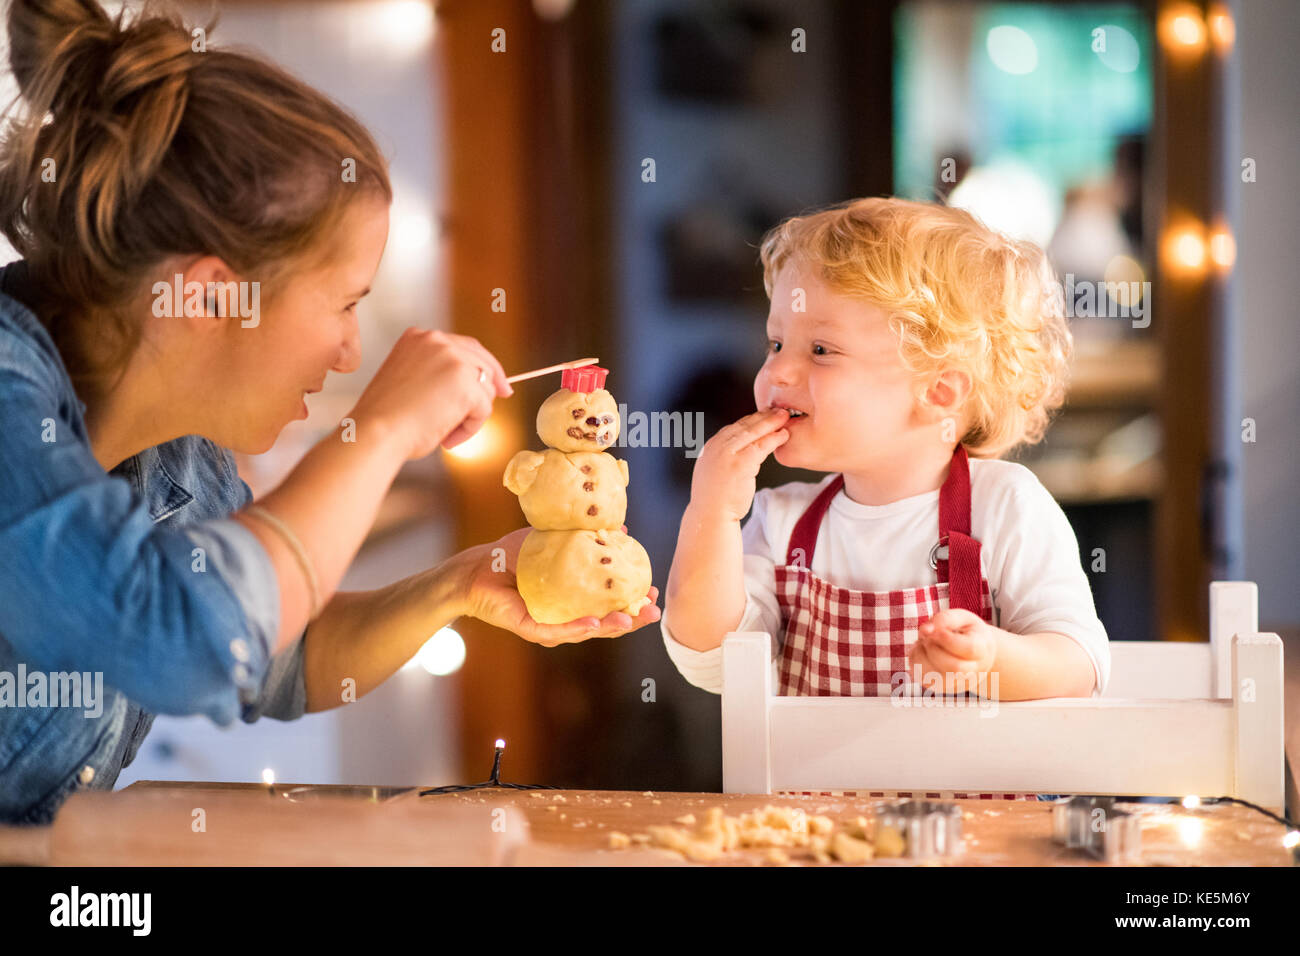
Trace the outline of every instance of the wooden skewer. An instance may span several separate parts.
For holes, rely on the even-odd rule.
[[[507,383],[512,383],[541,376],[547,374],[568,369],[583,367],[598,364],[599,358],[591,357],[571,361],[514,375],[507,378]]]

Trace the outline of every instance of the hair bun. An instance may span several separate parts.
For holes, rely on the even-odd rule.
[[[160,13],[147,3],[128,24],[126,6],[113,19],[93,0],[12,0],[8,16],[11,67],[25,99],[34,106],[46,106],[55,116],[83,104],[111,113],[145,87],[175,79],[167,93],[174,96],[192,65],[190,35],[179,16],[169,8]]]
[[[82,67],[103,66],[115,46],[115,34],[119,31],[121,16],[116,24],[94,0],[11,0],[7,17],[10,65],[21,92],[30,103],[43,99],[42,81],[52,73],[61,75],[64,71],[55,67],[60,64],[80,63]],[[65,86],[59,93],[70,92]]]

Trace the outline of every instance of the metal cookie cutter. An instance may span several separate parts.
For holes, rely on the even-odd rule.
[[[1055,802],[1052,808],[1054,841],[1067,847],[1082,849],[1095,857],[1109,863],[1134,861],[1141,857],[1141,832],[1140,817],[1115,808],[1113,797],[1076,796]]]
[[[920,859],[958,855],[963,851],[962,828],[962,814],[959,804],[916,800],[904,800],[896,802],[875,805],[874,810],[877,828],[886,827],[893,829],[904,837],[906,849],[904,855],[909,858]]]

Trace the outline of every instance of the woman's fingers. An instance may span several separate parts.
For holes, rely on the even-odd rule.
[[[475,338],[463,335],[454,334],[449,337],[469,355],[478,367],[487,371],[494,395],[507,396],[513,394],[513,388],[506,380],[507,376],[503,368],[494,355]]]

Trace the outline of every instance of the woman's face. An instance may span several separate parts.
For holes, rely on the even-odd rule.
[[[361,361],[357,305],[369,289],[385,248],[388,231],[388,204],[379,199],[354,202],[343,220],[341,248],[334,260],[319,268],[290,277],[278,298],[253,322],[233,316],[225,323],[225,344],[214,380],[222,383],[213,430],[203,432],[219,444],[247,454],[259,454],[269,449],[287,423],[307,417],[305,394],[321,390],[328,372],[355,372]]]

